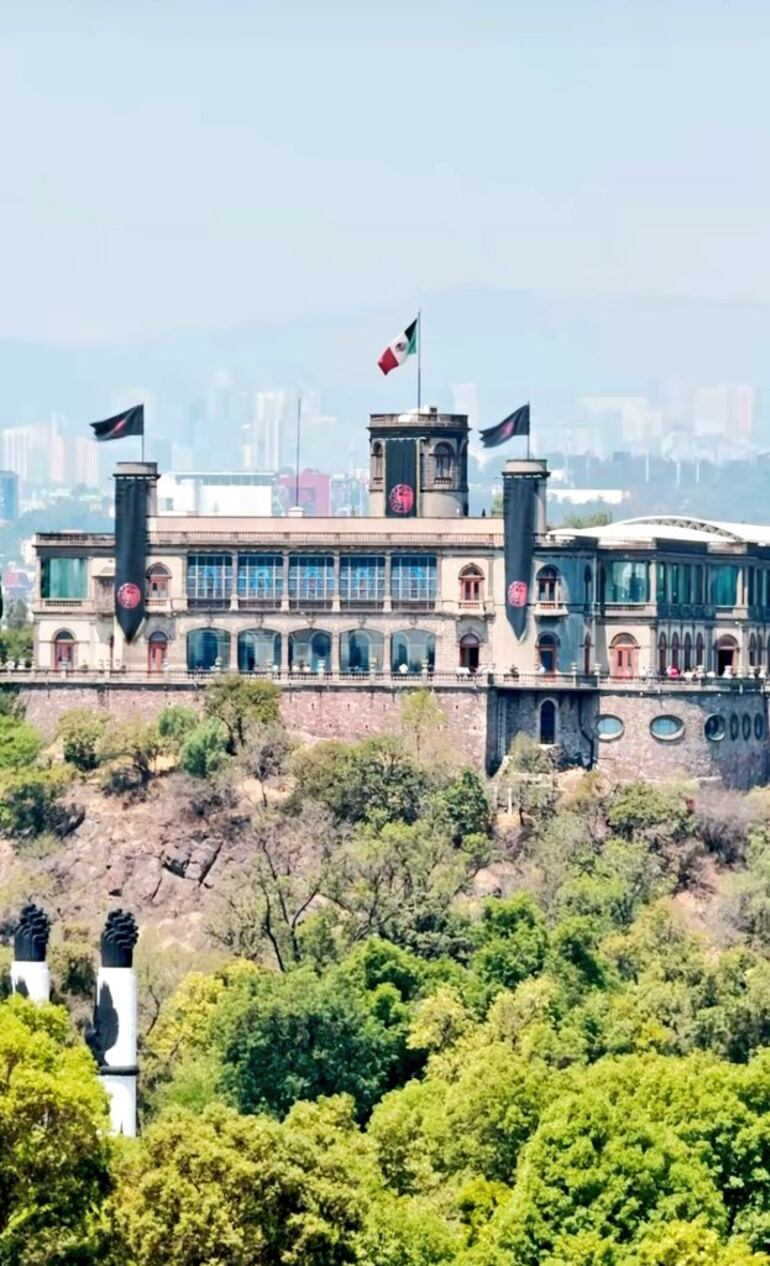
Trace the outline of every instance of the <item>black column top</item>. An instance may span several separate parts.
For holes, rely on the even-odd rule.
[[[25,904],[22,908],[14,936],[14,961],[25,962],[44,962],[50,931],[50,919],[42,909],[32,904]]]
[[[138,938],[138,929],[133,915],[123,910],[114,910],[109,913],[101,939],[101,958],[103,967],[131,967],[133,960],[133,950]]]

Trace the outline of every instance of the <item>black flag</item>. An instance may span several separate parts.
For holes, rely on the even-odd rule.
[[[537,502],[535,480],[531,478],[504,478],[504,531],[506,606],[506,615],[518,640],[522,639],[526,632],[532,564]]]
[[[115,606],[117,620],[127,642],[131,642],[139,629],[145,614],[145,575],[147,544],[147,486],[145,480],[117,475],[115,487],[115,547],[116,551]]]
[[[516,410],[495,426],[480,432],[482,443],[486,448],[494,447],[514,437],[521,436],[528,436],[530,432],[530,406],[528,402]]]
[[[102,421],[91,423],[95,439],[101,442],[132,436],[142,436],[144,432],[144,404],[135,406],[120,414]]]
[[[417,451],[415,439],[387,439],[386,444],[385,462],[386,470],[386,496],[385,511],[386,517],[415,517],[417,513]]]

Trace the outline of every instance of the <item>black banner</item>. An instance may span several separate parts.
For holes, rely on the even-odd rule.
[[[118,476],[116,480],[115,497],[116,564],[115,587],[115,607],[117,620],[127,642],[133,640],[145,616],[145,572],[147,545],[147,484],[143,479]]]
[[[387,517],[417,517],[417,441],[413,439],[387,439],[386,444],[386,468],[385,513]]]
[[[536,511],[536,491],[534,479],[524,477],[510,478],[504,478],[504,528],[505,552],[506,614],[517,639],[521,640],[526,631],[529,588],[532,581],[532,565]]]
[[[130,408],[124,414],[115,415],[108,419],[90,424],[94,432],[94,438],[100,442],[133,436],[144,436],[144,404]]]

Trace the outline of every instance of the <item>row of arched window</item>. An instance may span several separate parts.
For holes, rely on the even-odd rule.
[[[432,470],[434,481],[450,481],[454,477],[455,469],[455,456],[452,446],[445,442],[438,442],[429,455],[428,460],[432,462]],[[372,446],[372,476],[373,482],[381,482],[384,477],[384,451],[383,444],[377,440]],[[427,471],[430,478],[430,465]]]

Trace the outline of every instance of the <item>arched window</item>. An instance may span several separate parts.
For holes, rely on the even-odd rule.
[[[658,672],[660,676],[665,676],[667,669],[667,646],[665,634],[661,632],[658,642]]]
[[[691,671],[693,667],[692,660],[692,639],[689,632],[685,635],[684,644],[684,671],[686,672]]]
[[[671,667],[677,670],[680,668],[679,661],[680,642],[678,634],[674,632],[671,643]]]
[[[74,668],[75,662],[76,642],[71,632],[67,630],[61,630],[55,634],[53,641],[53,667],[57,669],[68,668]]]
[[[612,641],[610,648],[610,669],[612,677],[627,678],[638,676],[638,644],[632,635],[624,633],[616,636]]]
[[[435,634],[415,628],[407,630],[399,631],[393,634],[391,646],[391,668],[393,672],[404,673],[408,672],[415,673],[421,672],[425,663],[429,671],[433,671],[435,664]]]
[[[556,704],[551,700],[544,700],[540,706],[539,715],[539,740],[542,745],[553,745],[556,740]]]
[[[537,648],[539,663],[539,672],[544,673],[553,673],[557,671],[558,651],[558,641],[554,634],[544,633],[538,638]]]
[[[583,583],[584,587],[584,603],[586,607],[591,606],[593,599],[593,581],[592,570],[590,566],[586,565],[584,569]]]
[[[383,634],[375,631],[360,629],[342,633],[340,645],[340,663],[341,671],[350,673],[381,672],[384,640]]]
[[[537,575],[537,596],[538,602],[545,603],[555,603],[557,599],[557,594],[559,575],[557,569],[551,566],[547,566],[540,569]]]
[[[762,635],[759,633],[757,641],[757,668],[761,670],[763,667],[764,651],[764,647]]]
[[[447,443],[441,442],[436,445],[434,451],[435,475],[436,480],[450,480],[452,476],[453,454],[451,446]]]
[[[155,631],[148,637],[148,672],[153,673],[162,672],[167,658],[168,639],[166,634],[161,631]]]
[[[583,671],[586,676],[590,675],[592,668],[591,658],[592,644],[590,634],[586,633],[585,640],[583,646]]]
[[[281,635],[273,630],[259,628],[246,630],[239,633],[237,646],[238,668],[240,672],[268,672],[281,667]]]
[[[696,639],[696,667],[704,668],[705,664],[705,645],[703,637],[701,633],[698,633]]]
[[[187,636],[187,666],[190,671],[208,671],[218,667],[224,669],[230,668],[230,635],[228,631],[211,628],[204,628],[191,631]]]
[[[479,568],[474,565],[469,565],[460,571],[460,599],[461,603],[479,604],[483,598],[483,575]]]
[[[757,665],[757,640],[756,635],[752,633],[749,639],[748,656],[749,654],[749,665],[753,670]]]
[[[735,638],[729,635],[724,635],[717,640],[715,647],[715,668],[718,676],[730,676],[736,673],[738,661],[738,646]]]
[[[372,475],[373,481],[382,481],[383,477],[383,448],[381,442],[375,442],[372,447]]]
[[[467,669],[471,672],[476,672],[479,666],[480,644],[480,639],[474,632],[468,632],[460,640],[459,646],[460,652],[460,667]]]
[[[148,599],[164,599],[169,596],[171,576],[169,569],[162,564],[155,564],[147,570],[147,585],[146,590]]]
[[[302,629],[289,635],[289,667],[294,672],[319,672],[322,668],[328,671],[331,667],[331,634],[322,630]]]

